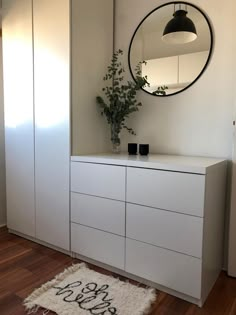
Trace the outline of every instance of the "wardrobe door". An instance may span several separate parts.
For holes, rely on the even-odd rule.
[[[43,241],[69,251],[69,170],[70,148],[70,130],[69,126],[70,112],[70,0],[33,0],[34,38],[34,58],[35,76],[34,80],[35,96],[35,169],[36,213],[36,237]]]
[[[33,87],[33,57],[32,34],[32,0],[2,0],[3,11],[2,23],[3,37],[3,57],[4,79],[5,127],[6,174],[7,194],[7,226],[11,229],[29,236],[35,236],[35,214],[34,191],[34,128]]]

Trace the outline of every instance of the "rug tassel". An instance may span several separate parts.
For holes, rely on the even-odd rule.
[[[155,302],[157,295],[157,291],[154,289],[149,287],[148,291],[153,295],[149,298],[150,304],[153,304]],[[150,312],[150,305],[148,305],[143,309],[143,313],[142,314],[144,315],[148,315]]]
[[[36,305],[30,309],[27,313],[28,315],[37,313],[40,307]]]

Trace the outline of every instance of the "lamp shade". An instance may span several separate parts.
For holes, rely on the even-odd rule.
[[[173,15],[174,16],[167,24],[164,30],[162,38],[166,43],[175,44],[182,44],[187,43],[193,41],[197,38],[197,33],[196,28],[192,20],[186,16],[188,12],[180,9],[176,11]]]

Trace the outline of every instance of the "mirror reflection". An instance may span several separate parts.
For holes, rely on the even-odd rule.
[[[141,75],[148,83],[143,88],[143,90],[153,95],[160,96],[172,95],[181,92],[193,84],[198,79],[205,69],[210,57],[212,49],[212,32],[210,24],[204,13],[199,9],[191,4],[184,2],[171,2],[157,8],[148,14],[138,26],[131,40],[129,51],[129,66],[134,80],[137,76],[137,69],[141,70]]]

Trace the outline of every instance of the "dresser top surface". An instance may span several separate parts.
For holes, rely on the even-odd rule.
[[[209,168],[218,164],[226,162],[226,160],[222,159],[203,157],[184,156],[176,155],[150,154],[147,156],[133,155],[129,155],[125,153],[116,154],[106,153],[101,154],[97,154],[74,156],[71,157],[71,161],[76,162],[82,162],[104,164],[126,166],[133,167],[137,167],[157,169],[174,171],[183,172],[187,172],[201,174],[206,174]]]

